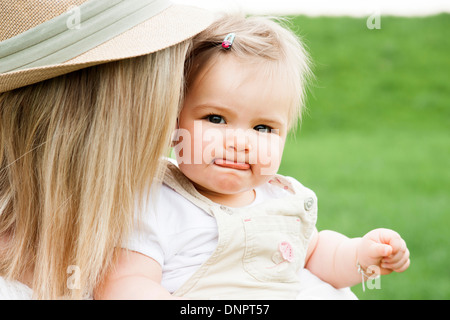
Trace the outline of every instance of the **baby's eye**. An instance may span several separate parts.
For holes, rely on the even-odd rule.
[[[266,133],[270,133],[272,129],[272,128],[266,125],[258,125],[253,128],[253,129],[259,132]]]
[[[224,124],[226,123],[224,118],[222,116],[216,115],[210,115],[205,118],[206,119],[210,122],[216,124]]]

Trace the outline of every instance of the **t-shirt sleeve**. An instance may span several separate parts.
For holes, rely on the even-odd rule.
[[[162,242],[161,227],[160,229],[156,213],[158,210],[158,206],[159,200],[155,203],[152,202],[153,197],[149,197],[148,201],[145,201],[140,207],[136,205],[136,209],[133,228],[130,236],[124,244],[123,248],[137,252],[147,256],[153,259],[163,266],[164,260],[164,252]]]

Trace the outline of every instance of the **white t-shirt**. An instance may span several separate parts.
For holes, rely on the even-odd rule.
[[[161,285],[171,293],[175,292],[212,254],[218,244],[218,228],[215,218],[204,211],[166,185],[162,185],[156,197],[145,203],[136,222],[136,226],[129,242],[125,245],[127,249],[141,253],[157,261],[162,266],[162,280]],[[255,189],[256,195],[255,200],[249,206],[257,205],[266,199],[284,197],[289,192],[267,183]],[[300,184],[294,178],[287,178],[293,183]]]

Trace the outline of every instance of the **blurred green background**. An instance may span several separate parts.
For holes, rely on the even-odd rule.
[[[411,266],[406,272],[381,277],[381,289],[363,291],[360,285],[351,288],[359,299],[450,299],[450,70],[450,14],[421,18],[381,17],[381,29],[367,29],[366,19],[341,17],[331,18],[290,17],[292,27],[304,40],[313,60],[315,78],[308,93],[307,108],[301,127],[288,138],[280,173],[294,177],[316,192],[319,199],[318,230],[332,229],[352,237],[358,237],[375,228],[384,227],[393,229],[400,233],[407,242],[411,255]]]

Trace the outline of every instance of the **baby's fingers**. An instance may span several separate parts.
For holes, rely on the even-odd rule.
[[[403,272],[409,267],[410,263],[410,259],[409,258],[407,259],[403,259],[400,261],[396,263],[390,264],[392,263],[384,263],[384,261],[381,265],[381,267],[385,269],[389,269],[398,273]]]
[[[395,263],[406,257],[409,258],[409,251],[404,240],[400,238],[401,239],[396,239],[391,242],[390,245],[392,249],[392,252],[387,256],[383,259],[390,263]]]
[[[384,244],[378,243],[374,243],[370,246],[369,251],[370,249],[369,254],[372,258],[376,258],[379,257],[379,258],[383,257],[387,257],[392,255],[393,254],[393,250],[391,246]]]
[[[390,243],[389,243],[392,248],[392,252],[391,255],[394,256],[398,254],[402,255],[406,252],[407,248],[406,242],[401,238],[395,238],[390,241]]]
[[[406,248],[404,252],[399,252],[396,254],[392,256],[383,259],[381,265],[381,267],[386,269],[390,269],[396,272],[402,272],[406,270],[409,266],[410,264],[410,254],[408,249]]]

